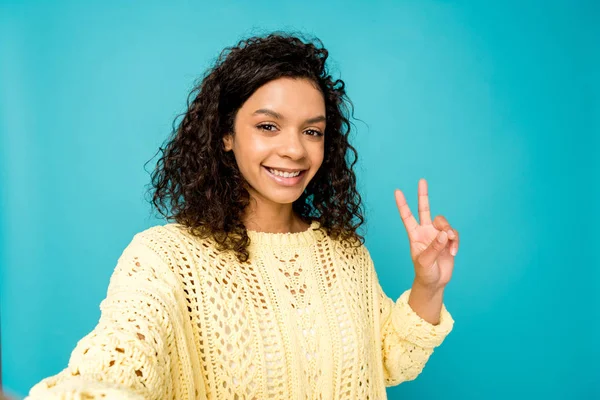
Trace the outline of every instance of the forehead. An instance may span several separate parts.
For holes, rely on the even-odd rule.
[[[280,78],[269,82],[258,88],[248,99],[243,105],[241,111],[251,114],[258,109],[270,109],[286,117],[309,118],[325,114],[325,104],[323,95],[314,82],[310,80],[302,78]]]

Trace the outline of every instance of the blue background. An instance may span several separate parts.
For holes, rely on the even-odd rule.
[[[394,299],[411,285],[413,274],[407,238],[394,202],[393,189],[403,189],[414,212],[417,208],[417,181],[423,176],[429,183],[432,215],[444,214],[461,234],[461,247],[445,302],[456,321],[455,329],[433,356],[417,380],[388,389],[389,399],[533,399],[587,399],[600,397],[598,214],[600,90],[600,7],[594,1],[453,1],[341,2],[310,1],[281,3],[277,1],[168,2],[1,2],[0,11],[0,272],[3,382],[6,390],[23,396],[35,382],[64,368],[77,341],[94,327],[115,261],[136,232],[163,221],[153,219],[143,194],[149,178],[143,167],[169,133],[173,118],[184,109],[188,91],[221,49],[250,34],[277,29],[299,30],[321,37],[331,54],[331,66],[346,83],[358,117],[353,141],[359,150],[359,186],[365,200],[368,220],[367,242],[384,289]]]

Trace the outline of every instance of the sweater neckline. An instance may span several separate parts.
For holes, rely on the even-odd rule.
[[[320,223],[314,219],[311,223],[308,229],[304,231],[291,233],[278,233],[262,232],[251,230],[247,230],[248,237],[250,238],[251,244],[275,246],[286,246],[309,245],[314,244]]]

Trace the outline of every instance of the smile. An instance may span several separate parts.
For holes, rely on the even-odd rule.
[[[283,171],[267,167],[269,171],[270,172],[275,175],[287,178],[291,177],[295,177],[299,175],[304,171],[300,170],[291,172]]]
[[[284,186],[294,186],[301,182],[305,174],[306,170],[284,171],[279,170],[264,166],[263,167],[267,172],[270,177],[277,183]]]

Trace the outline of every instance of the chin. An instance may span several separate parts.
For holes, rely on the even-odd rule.
[[[289,204],[293,203],[299,199],[301,195],[302,194],[299,194],[295,196],[269,196],[268,198],[273,202],[279,204]]]

